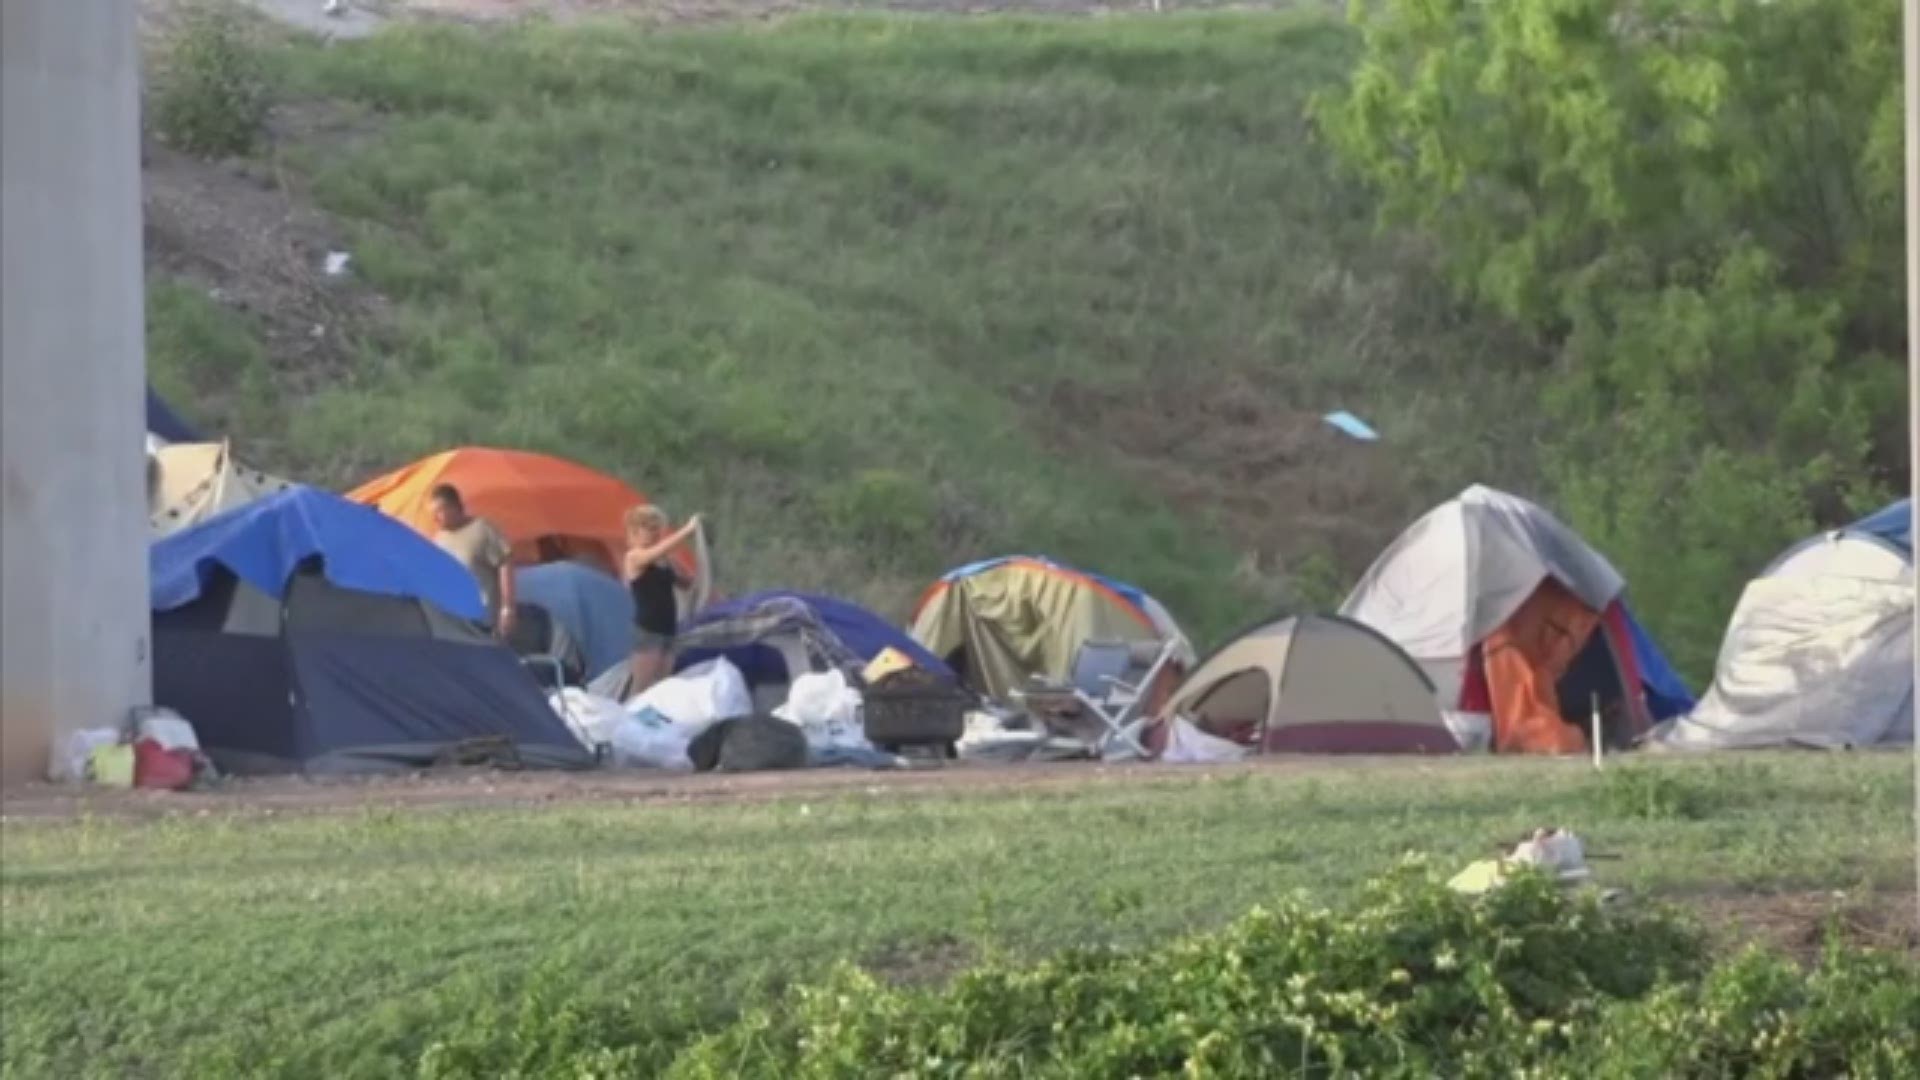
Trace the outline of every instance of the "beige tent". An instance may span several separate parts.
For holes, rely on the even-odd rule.
[[[1362,624],[1336,615],[1283,617],[1257,625],[1207,657],[1174,692],[1161,716],[1185,715],[1205,732],[1274,753],[1452,753],[1460,748],[1443,721],[1432,686],[1417,664],[1390,640]]]
[[[995,699],[1006,699],[1012,691],[1028,687],[1035,675],[1058,681],[1068,678],[1081,646],[1087,642],[1173,643],[1173,661],[1183,668],[1193,661],[1191,646],[1164,607],[1135,587],[1040,557],[1017,556],[973,564],[948,573],[924,594],[910,626],[913,639],[954,666],[969,686]]]
[[[173,444],[163,445],[149,455],[148,482],[151,537],[158,539],[190,527],[227,510],[242,506],[291,487],[290,482],[247,467],[233,460],[227,442]]]

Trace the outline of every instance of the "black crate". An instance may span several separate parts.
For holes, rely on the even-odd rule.
[[[869,742],[881,747],[940,745],[949,746],[961,738],[970,700],[964,692],[949,686],[904,685],[891,687],[884,683],[866,690],[863,700],[864,732]]]

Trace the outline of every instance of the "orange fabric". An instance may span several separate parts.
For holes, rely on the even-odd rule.
[[[348,500],[376,507],[430,537],[436,530],[431,508],[432,488],[444,482],[457,487],[469,512],[492,522],[512,544],[517,563],[541,562],[536,543],[543,538],[556,538],[563,555],[588,555],[617,575],[625,545],[624,515],[628,509],[650,501],[641,493],[613,477],[567,460],[535,453],[468,446],[442,452],[365,483],[346,494]],[[683,546],[673,557],[689,574],[697,571],[692,553]]]
[[[1553,754],[1585,752],[1589,747],[1581,727],[1565,722],[1560,713],[1557,686],[1599,624],[1601,617],[1557,582],[1549,579],[1483,644],[1485,672],[1493,706],[1493,746],[1496,752]]]

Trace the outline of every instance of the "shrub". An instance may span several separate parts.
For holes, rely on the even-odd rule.
[[[1526,878],[1478,902],[1458,896],[1415,867],[1373,884],[1356,910],[1340,914],[1295,900],[1250,913],[1226,929],[1146,952],[1079,951],[1028,969],[990,965],[965,974],[946,990],[895,989],[847,967],[821,985],[798,991],[784,1008],[754,1014],[682,1055],[674,1074],[690,1078],[873,1075],[1074,1076],[1430,1075],[1504,1071],[1547,1059],[1608,1003],[1640,998],[1666,979],[1692,975],[1700,953],[1695,938],[1661,918],[1604,912],[1590,900],[1568,898],[1541,878]]]
[[[270,102],[266,68],[248,16],[231,0],[196,0],[182,9],[179,26],[166,45],[154,106],[156,128],[167,141],[190,153],[209,158],[243,155],[253,150],[263,132]]]

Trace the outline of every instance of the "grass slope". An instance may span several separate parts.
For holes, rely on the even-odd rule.
[[[1453,867],[1542,822],[1567,822],[1621,861],[1597,864],[1605,881],[1673,897],[1789,889],[1911,889],[1910,764],[1901,756],[1805,756],[1629,764],[1600,777],[1565,761],[1404,763],[1347,769],[1096,783],[1077,790],[907,798],[874,793],[748,805],[562,806],[526,810],[366,811],[299,818],[215,817],[132,823],[87,818],[53,825],[6,820],[0,882],[6,1076],[372,1076],[408,1074],[428,1048],[485,1049],[495,1073],[509,1065],[521,1012],[537,1013],[543,1045],[556,1038],[556,1009],[599,1037],[639,1043],[662,1061],[693,1035],[846,957],[896,978],[931,979],[988,952],[1040,953],[1071,943],[1132,942],[1219,923],[1296,887],[1333,898],[1413,850]]]
[[[1426,283],[1417,251],[1374,232],[1372,203],[1337,178],[1302,115],[1309,97],[1348,70],[1351,35],[1324,12],[1071,21],[844,18],[654,34],[626,24],[393,32],[365,42],[288,46],[275,59],[288,101],[352,116],[321,139],[285,139],[274,155],[350,233],[357,273],[392,302],[392,318],[326,392],[263,402],[242,347],[222,341],[225,366],[172,343],[211,335],[204,310],[162,291],[154,315],[161,378],[231,418],[265,462],[340,484],[452,443],[501,443],[560,452],[620,473],[677,511],[704,509],[717,523],[728,586],[828,587],[898,613],[938,569],[990,553],[1038,548],[1153,588],[1205,639],[1281,600],[1324,603],[1410,515],[1471,479],[1524,484],[1530,476],[1529,383],[1497,329],[1463,319]],[[1352,407],[1389,433],[1384,447],[1344,445],[1314,419],[1332,407]]]

